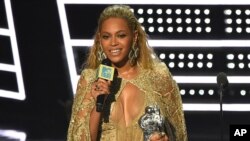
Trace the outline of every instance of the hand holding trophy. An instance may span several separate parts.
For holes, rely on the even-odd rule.
[[[139,120],[139,124],[142,129],[143,129],[144,135],[144,141],[149,141],[153,138],[161,139],[162,138],[166,140],[167,140],[167,138],[165,132],[165,122],[164,117],[160,114],[160,110],[158,106],[156,105],[150,105],[145,108],[145,113]]]

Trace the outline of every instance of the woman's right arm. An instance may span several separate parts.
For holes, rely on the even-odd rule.
[[[69,125],[67,139],[67,141],[89,141],[91,140],[90,135],[90,129],[89,125],[90,121],[90,114],[95,105],[95,101],[91,94],[91,83],[89,82],[93,82],[92,78],[93,74],[93,71],[84,71],[81,75],[77,85],[77,89],[73,104],[71,118]]]

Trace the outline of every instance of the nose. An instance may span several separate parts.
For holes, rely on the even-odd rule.
[[[117,41],[116,37],[112,37],[111,42],[112,47],[113,46],[117,45]]]

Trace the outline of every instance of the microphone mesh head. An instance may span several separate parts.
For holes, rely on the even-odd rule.
[[[102,60],[101,64],[109,66],[111,66],[111,61],[109,59],[105,59],[103,60]]]
[[[217,83],[218,85],[223,87],[224,88],[228,86],[228,81],[227,76],[224,72],[220,72],[217,76]]]

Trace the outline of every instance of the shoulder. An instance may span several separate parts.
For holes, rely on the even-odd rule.
[[[80,77],[83,78],[88,82],[92,81],[96,79],[96,74],[97,70],[95,69],[84,69],[81,73]]]
[[[170,72],[168,68],[164,62],[155,62],[154,65],[152,72],[153,73],[160,77],[166,77],[170,76]]]

